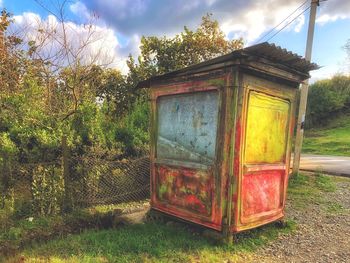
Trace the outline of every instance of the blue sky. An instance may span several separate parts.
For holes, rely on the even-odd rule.
[[[218,20],[222,29],[228,38],[241,37],[245,40],[246,45],[254,44],[265,34],[295,10],[302,5],[290,19],[299,14],[309,5],[309,1],[297,0],[282,1],[274,0],[166,0],[159,1],[155,0],[78,0],[70,0],[65,7],[65,20],[76,26],[74,32],[84,31],[82,25],[94,15],[94,21],[102,34],[106,34],[107,40],[103,42],[103,47],[109,55],[117,58],[114,66],[118,67],[124,72],[126,71],[125,60],[129,52],[135,56],[139,53],[139,42],[142,35],[149,36],[153,35],[160,36],[166,35],[170,37],[182,31],[185,25],[193,29],[199,25],[202,16],[208,13],[212,13],[214,18]],[[326,78],[337,73],[350,73],[349,64],[346,64],[346,53],[343,48],[346,42],[350,37],[350,0],[328,0],[320,3],[317,14],[312,60],[324,67],[312,74],[312,80]],[[42,22],[49,21],[50,11],[57,14],[57,0],[0,0],[0,6],[4,7],[14,15],[20,25],[39,20]],[[304,56],[309,11],[306,11],[293,22],[269,41]],[[262,40],[268,40],[276,31],[275,31]],[[285,25],[290,20],[286,20],[278,29]]]

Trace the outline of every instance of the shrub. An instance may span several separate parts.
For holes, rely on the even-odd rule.
[[[63,177],[61,169],[54,166],[50,166],[46,167],[39,165],[33,172],[32,190],[33,198],[33,210],[36,214],[43,215],[53,215],[59,213],[61,210],[61,206],[63,202],[64,190],[64,184]]]
[[[5,198],[13,199],[13,187],[14,181],[12,177],[12,166],[16,158],[16,153],[17,155],[18,150],[16,146],[10,138],[8,133],[0,133],[0,182],[1,202],[0,207],[4,209],[5,203]]]
[[[342,76],[339,75],[332,78],[333,79],[322,80],[310,85],[308,99],[308,104],[306,120],[307,127],[311,127],[319,125],[323,125],[327,123],[331,117],[338,113],[348,110],[350,105],[350,77]]]

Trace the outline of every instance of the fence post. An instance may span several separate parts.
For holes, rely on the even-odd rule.
[[[65,195],[63,207],[64,212],[68,212],[72,211],[73,205],[71,186],[70,169],[69,161],[70,159],[70,154],[69,149],[67,143],[67,137],[63,134],[61,143],[62,145],[62,165],[64,181]]]

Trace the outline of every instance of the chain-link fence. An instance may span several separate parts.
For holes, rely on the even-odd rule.
[[[1,206],[0,208],[4,208],[6,204],[11,203],[15,214],[20,217],[32,215],[46,215],[55,214],[73,209],[98,205],[107,205],[135,201],[140,201],[149,198],[149,178],[150,166],[148,157],[144,157],[133,159],[113,160],[113,161],[98,157],[64,157],[51,162],[23,164],[8,161],[0,167]]]
[[[73,204],[80,206],[88,206],[102,204],[113,204],[125,202],[142,200],[149,197],[149,178],[150,166],[148,157],[144,157],[136,159],[117,161],[109,161],[88,157],[86,158],[72,158],[70,161],[70,188]]]

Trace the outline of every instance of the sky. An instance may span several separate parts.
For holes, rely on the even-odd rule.
[[[76,43],[81,43],[89,34],[86,24],[92,21],[96,26],[96,33],[92,37],[96,39],[86,50],[84,56],[92,58],[94,54],[103,53],[103,58],[98,62],[103,64],[103,60],[108,60],[109,66],[119,68],[123,73],[127,73],[126,59],[129,54],[136,56],[140,54],[139,45],[142,36],[164,36],[171,37],[183,31],[184,25],[194,30],[199,26],[202,16],[210,12],[214,19],[218,20],[221,28],[228,39],[242,37],[246,46],[268,41],[303,56],[305,52],[309,13],[310,0],[291,0],[287,1],[273,0],[107,0],[68,0],[64,9],[65,22],[68,28],[67,33]],[[346,60],[347,55],[343,47],[350,38],[350,0],[321,0],[317,12],[312,57],[312,61],[323,67],[311,73],[311,81],[328,78],[335,74],[350,72],[349,64]],[[38,23],[47,26],[57,25],[61,22],[52,14],[57,14],[58,0],[0,0],[0,6],[14,15],[15,22],[13,26],[14,31],[25,27],[25,40],[35,40],[39,37],[36,32]],[[54,49],[54,44],[50,44],[50,50]]]

